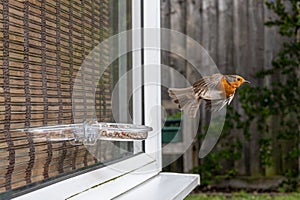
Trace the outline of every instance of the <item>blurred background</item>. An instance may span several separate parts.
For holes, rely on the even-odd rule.
[[[181,146],[184,142],[185,133],[179,130],[180,116],[175,105],[171,103],[166,91],[162,92],[164,106],[167,110],[168,116],[163,132],[163,144],[170,146],[164,150],[164,159],[177,160],[163,169],[167,171],[200,173],[201,177],[200,191],[209,190],[233,191],[242,189],[248,191],[276,191],[289,192],[299,190],[300,152],[299,148],[300,130],[300,89],[299,85],[300,37],[300,9],[298,0],[185,0],[161,0],[161,26],[187,35],[197,41],[207,50],[222,74],[238,74],[251,81],[251,85],[241,87],[232,103],[227,109],[226,122],[219,142],[205,159],[198,159],[198,152],[210,119],[209,114],[201,107],[201,115],[198,137],[194,139],[193,146],[186,151],[180,152]],[[201,78],[195,73],[195,68],[179,56],[168,52],[162,52],[162,64],[171,66],[184,75],[192,83]],[[180,41],[188,49],[187,41]]]

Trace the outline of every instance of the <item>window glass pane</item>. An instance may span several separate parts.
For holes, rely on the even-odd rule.
[[[89,53],[104,40],[117,33],[131,28],[131,8],[130,1],[89,0],[22,1],[14,0],[2,0],[0,6],[0,63],[1,67],[0,74],[0,198],[9,198],[14,196],[65,178],[92,169],[91,167],[101,167],[110,162],[133,155],[133,142],[116,142],[99,140],[93,145],[85,145],[80,142],[74,142],[72,138],[56,130],[61,128],[65,130],[73,126],[77,121],[72,110],[72,98],[74,83],[83,62]],[[86,83],[95,88],[95,101],[90,105],[95,105],[95,119],[99,122],[115,122],[112,113],[111,95],[118,78],[131,69],[131,54],[123,56],[107,67],[99,82],[95,83]],[[84,122],[85,116],[89,115],[90,104],[88,100],[84,105],[79,121]],[[120,92],[120,97],[128,94],[126,88],[132,86],[131,80],[127,80],[128,84]],[[130,110],[132,109],[131,101],[125,103],[119,98],[120,105]],[[48,127],[46,131],[38,132],[28,131]],[[93,70],[97,71],[97,65],[93,65],[89,76],[93,76]],[[89,94],[85,94],[81,99],[86,102]],[[121,122],[131,122],[125,118]],[[100,50],[105,52],[108,46]],[[91,61],[95,63],[102,61]]]

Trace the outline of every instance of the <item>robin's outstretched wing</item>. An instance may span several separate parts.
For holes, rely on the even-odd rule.
[[[214,100],[223,99],[223,101],[226,97],[225,89],[224,88],[221,81],[224,76],[224,75],[218,73],[211,76],[208,76],[204,77],[198,81],[193,84],[194,91],[196,98],[197,99]]]
[[[210,100],[206,100],[206,106],[205,106],[207,110],[209,110],[213,112],[219,111],[225,106],[230,104],[233,99],[234,95],[231,95],[231,96],[225,99]]]

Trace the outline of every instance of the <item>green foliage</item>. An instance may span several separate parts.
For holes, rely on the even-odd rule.
[[[232,119],[238,117],[232,108],[229,108],[226,119],[221,136],[217,145],[202,161],[200,165],[193,169],[193,173],[197,173],[201,175],[201,186],[205,186],[210,185],[217,182],[234,177],[237,173],[237,170],[232,167],[235,161],[239,160],[241,158],[242,148],[242,143],[236,138],[232,135],[232,130],[236,125]],[[198,134],[201,141],[204,138],[205,134]],[[232,166],[227,169],[223,165]],[[204,130],[205,133],[208,130]],[[214,128],[213,126],[209,128]],[[204,128],[207,129],[208,127]]]
[[[233,141],[232,130],[237,129],[242,130],[246,139],[251,140],[250,126],[260,132],[262,137],[259,142],[260,148],[260,164],[264,167],[273,165],[272,155],[273,151],[272,144],[274,137],[280,141],[288,141],[290,145],[290,152],[283,159],[297,163],[300,152],[298,148],[300,131],[300,80],[299,76],[300,70],[300,39],[297,40],[297,33],[300,27],[300,19],[299,0],[290,0],[288,1],[276,0],[266,2],[267,7],[278,16],[264,24],[270,27],[274,26],[278,28],[279,33],[285,38],[282,48],[275,59],[272,62],[272,67],[266,70],[259,71],[256,75],[260,82],[260,86],[246,86],[239,90],[239,97],[244,113],[239,113],[235,110],[229,108],[227,114],[225,126],[217,147],[208,156],[204,158],[203,163],[193,171],[201,174],[202,182],[203,186],[219,179],[219,177],[228,178],[236,175],[236,171],[226,171],[221,167],[225,160],[236,160],[241,158],[242,145],[240,141]],[[288,191],[292,191],[297,189],[299,172],[291,169],[281,173],[287,176],[288,180],[282,188]],[[270,84],[263,84],[268,80]],[[272,127],[276,123],[276,129]],[[226,140],[222,140],[225,136]],[[231,141],[226,143],[225,141]]]
[[[236,193],[224,193],[202,194],[192,194],[186,197],[185,200],[229,200],[227,199],[236,200],[298,200],[299,198],[299,194],[297,193],[283,194],[266,194],[250,193],[242,192],[238,192]]]
[[[287,180],[282,183],[279,188],[279,191],[282,192],[292,192],[297,191],[298,186],[299,182],[299,178],[297,169],[290,169],[285,173],[285,177],[287,177]]]
[[[272,10],[277,14],[278,18],[267,22],[264,24],[267,26],[278,26],[279,28],[279,33],[284,36],[293,37],[296,33],[300,26],[300,19],[298,7],[300,5],[296,5],[300,2],[297,0],[289,0],[289,2],[292,8],[292,12],[287,11],[287,3],[286,3],[282,0],[273,0],[271,1],[266,2],[267,7],[271,10]]]
[[[251,124],[257,124],[257,130],[261,132],[263,136],[259,142],[260,146],[260,150],[261,166],[272,166],[272,160],[271,158],[273,149],[271,148],[272,135],[279,141],[289,141],[292,148],[288,154],[284,159],[293,160],[296,164],[300,152],[298,148],[299,143],[300,111],[300,82],[299,78],[300,54],[300,39],[296,37],[300,27],[300,19],[299,0],[293,0],[285,1],[279,0],[275,0],[266,2],[267,7],[277,15],[276,19],[271,19],[264,25],[278,27],[280,35],[286,38],[280,51],[277,56],[272,62],[272,68],[257,72],[257,77],[267,79],[272,81],[271,85],[253,87],[247,86],[242,90],[239,91],[241,104],[245,112],[246,116],[239,121],[246,135],[249,136],[249,129]],[[293,181],[289,179],[288,183],[296,190],[297,184]],[[276,123],[276,128],[270,127]],[[300,173],[296,172],[296,178]]]
[[[181,119],[181,112],[175,112],[175,113],[169,116],[168,115],[168,119]]]
[[[270,166],[272,163],[270,158],[271,156],[271,150],[272,152],[271,144],[271,140],[267,138],[266,140],[266,138],[262,138],[262,140],[261,138],[259,142],[260,148],[260,156],[261,164],[265,166]]]
[[[210,153],[210,155],[206,158],[204,163],[193,169],[193,173],[196,173],[201,174],[201,186],[205,186],[210,185],[217,182],[234,177],[237,173],[236,169],[231,169],[224,172],[222,172],[223,167],[222,164],[221,160],[225,158],[221,157],[224,153],[228,155],[228,154],[224,152],[220,153],[221,152],[217,153]]]

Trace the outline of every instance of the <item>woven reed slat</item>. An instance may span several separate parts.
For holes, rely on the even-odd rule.
[[[8,147],[7,151],[9,154],[7,159],[8,161],[6,168],[7,170],[5,174],[5,183],[3,186],[6,190],[10,190],[11,188],[11,184],[12,174],[14,169],[15,159],[14,160],[15,153],[13,141],[11,140],[11,136],[9,131],[10,129],[10,119],[11,121],[10,104],[11,99],[10,94],[10,90],[9,69],[9,5],[8,0],[3,0],[3,55],[3,83],[5,102],[4,100],[5,106],[5,122],[3,129],[4,129],[4,133]]]
[[[6,195],[13,189],[19,189],[31,183],[37,183],[71,171],[95,164],[98,160],[81,144],[74,145],[68,141],[52,142],[46,140],[48,136],[39,136],[27,131],[22,132],[17,129],[66,124],[73,124],[77,121],[85,119],[91,111],[95,102],[97,119],[103,121],[112,121],[110,97],[112,90],[112,74],[110,69],[106,70],[100,82],[96,84],[92,81],[97,74],[98,67],[96,63],[106,63],[108,50],[102,49],[98,52],[100,56],[86,61],[87,69],[78,74],[81,64],[91,50],[109,36],[111,28],[110,20],[111,16],[108,0],[58,0],[54,1],[26,0],[22,1],[14,0],[3,0],[0,4],[0,63],[1,67],[0,74],[0,199],[2,194]],[[105,161],[114,159],[113,143],[98,142],[102,147],[97,145],[89,150]],[[90,91],[82,91],[82,88],[74,88],[74,83],[76,76],[85,80],[84,84],[90,87],[92,91],[96,89],[96,99],[94,103],[89,100],[91,96]],[[74,89],[85,94],[81,96],[74,96],[74,101],[83,102],[84,106],[78,107],[79,114],[74,118],[72,111],[72,93]]]

